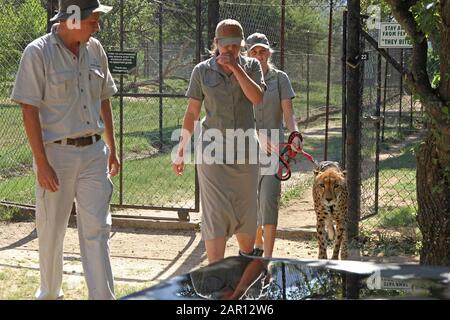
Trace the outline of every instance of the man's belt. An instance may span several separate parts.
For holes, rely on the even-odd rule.
[[[93,144],[101,139],[101,135],[96,134],[96,135],[82,137],[76,138],[70,138],[54,141],[54,143],[57,143],[63,145],[72,145],[77,147],[81,147]]]

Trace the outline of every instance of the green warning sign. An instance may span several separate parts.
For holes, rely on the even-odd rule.
[[[129,74],[133,72],[136,67],[137,63],[137,52],[127,51],[109,51],[107,53],[110,72],[113,74]]]

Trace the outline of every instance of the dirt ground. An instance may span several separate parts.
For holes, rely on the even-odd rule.
[[[162,280],[191,271],[207,264],[205,249],[198,230],[183,230],[151,229],[151,230],[119,228],[113,224],[111,235],[111,258],[117,298],[151,286]],[[32,299],[39,282],[38,246],[34,222],[7,223],[0,221],[0,299]],[[277,258],[302,259],[316,259],[318,250],[314,237],[315,227],[315,216],[312,199],[311,190],[307,189],[301,198],[292,200],[288,207],[281,209],[279,216],[278,237],[276,241],[273,256]],[[87,294],[80,257],[78,237],[76,228],[71,227],[67,229],[64,246],[64,267],[63,287],[66,299],[87,299]],[[381,262],[418,263],[418,256],[399,256],[389,257],[379,256],[377,257],[365,257],[364,260]],[[312,178],[305,173],[294,172],[292,178],[282,186],[284,190],[295,183]],[[234,237],[227,242],[226,256],[238,255],[237,243]],[[191,215],[191,223],[200,222],[200,213],[195,213]],[[303,172],[311,171],[311,165],[302,161]],[[116,214],[139,214],[134,210],[114,212]],[[331,256],[331,245],[328,249]]]
[[[111,235],[111,258],[117,297],[122,296],[152,286],[162,280],[191,271],[207,264],[205,249],[199,232],[194,230],[179,231],[175,230],[152,230],[120,229],[113,227]],[[20,223],[0,223],[0,299],[32,299],[34,291],[39,283],[38,247],[34,222],[22,222]],[[280,231],[274,250],[274,257],[294,259],[315,259],[317,255],[317,247],[315,239],[308,237],[313,233],[314,217],[310,200],[307,198],[293,202],[288,208],[282,209],[280,213]],[[67,231],[64,246],[64,267],[63,287],[67,299],[86,299],[87,294],[80,257],[78,237],[76,228],[70,227]],[[402,257],[375,257],[367,260],[383,262],[417,263],[417,257],[406,256]],[[226,256],[232,256],[238,253],[237,243],[234,237],[227,242]],[[16,283],[25,276],[29,281],[24,288]],[[297,221],[296,225],[288,221]],[[300,227],[299,220],[304,222]],[[328,247],[329,255],[332,247]]]
[[[111,258],[117,297],[150,287],[162,280],[191,271],[207,264],[205,250],[199,230],[150,230],[117,228],[113,225],[111,236]],[[34,222],[7,223],[3,222],[0,226],[0,299],[31,299],[39,281],[38,246]],[[289,206],[280,210],[278,233],[273,256],[277,258],[302,259],[316,259],[318,250],[314,237],[315,225],[315,214],[310,190],[307,190],[302,198],[291,202]],[[64,245],[64,267],[63,288],[66,299],[87,299],[87,294],[80,257],[78,236],[76,228],[68,227]],[[389,257],[379,256],[377,257],[364,257],[364,260],[381,262],[418,263],[418,258],[414,256],[401,256]],[[238,255],[237,243],[234,237],[227,242],[226,256]],[[200,214],[191,215],[191,222],[200,221]],[[329,256],[333,247],[329,246]],[[27,283],[22,285],[23,280]]]

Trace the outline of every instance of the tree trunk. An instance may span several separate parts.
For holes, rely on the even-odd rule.
[[[417,174],[416,179],[417,183],[418,211],[417,220],[423,237],[420,258],[420,264],[439,265],[450,265],[450,187],[448,181],[444,181],[444,171],[438,160],[438,155],[435,138],[430,129],[425,141],[420,145],[417,155]],[[450,144],[450,140],[446,142]]]
[[[444,0],[439,1],[439,20],[436,16],[434,21],[438,24],[440,31],[440,82],[438,90],[432,88],[426,68],[428,56],[427,38],[419,24],[419,20],[413,14],[410,8],[418,3],[418,0],[386,0],[389,4],[396,19],[404,28],[413,41],[413,56],[411,66],[411,71],[405,74],[408,82],[419,97],[426,110],[428,125],[427,139],[420,145],[417,155],[417,173],[416,177],[418,209],[417,220],[423,237],[420,261],[422,264],[441,265],[450,265],[450,119],[448,112],[450,105],[450,65],[449,61],[450,33],[448,26],[450,25],[450,1]]]

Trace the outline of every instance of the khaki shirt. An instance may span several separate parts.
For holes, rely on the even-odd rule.
[[[50,33],[35,40],[26,47],[22,56],[11,97],[13,101],[34,106],[39,108],[44,144],[62,139],[102,133],[104,129],[104,124],[100,116],[101,108],[101,101],[109,98],[117,92],[114,81],[108,69],[107,57],[103,48],[99,41],[91,37],[87,43],[80,45],[79,59],[70,52],[56,33],[56,25],[54,25]]]
[[[189,85],[186,96],[203,102],[205,109],[206,116],[202,121],[202,136],[204,136],[207,129],[215,129],[225,135],[228,128],[233,130],[240,129],[247,133],[248,142],[257,146],[257,138],[254,117],[253,104],[245,95],[234,75],[228,76],[217,62],[215,56],[209,59],[200,63],[193,69]],[[256,59],[240,56],[239,63],[247,74],[260,86],[265,88],[265,84],[260,63]],[[239,148],[244,148],[248,151],[248,144],[242,145],[236,142],[234,150],[235,158]],[[224,140],[223,152],[226,150],[226,144],[231,142]],[[204,142],[203,149],[210,143]],[[248,153],[244,158],[248,160]]]
[[[286,73],[278,69],[270,68],[265,75],[265,80],[267,87],[262,104],[255,107],[256,126],[258,130],[263,129],[279,129],[280,131],[279,142],[282,143],[284,139],[283,116],[283,111],[281,105],[281,101],[287,99],[294,99],[295,94],[288,76]],[[269,137],[270,135],[270,131],[268,131]]]

